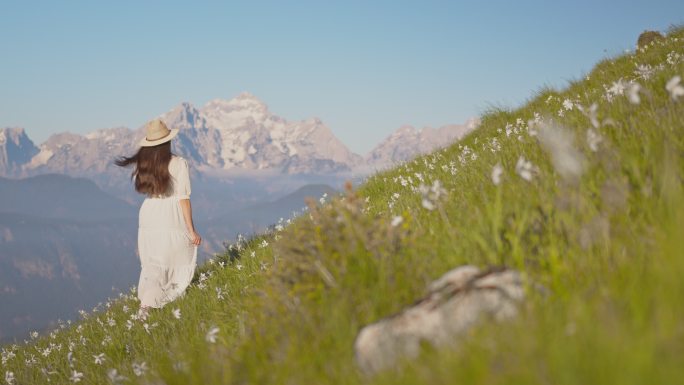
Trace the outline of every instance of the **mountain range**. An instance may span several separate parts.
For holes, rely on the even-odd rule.
[[[250,93],[244,92],[231,99],[213,99],[200,108],[185,102],[158,116],[170,127],[180,128],[179,135],[173,143],[175,152],[190,160],[195,177],[216,177],[261,171],[285,175],[300,174],[328,174],[370,169],[397,162],[451,143],[477,126],[475,118],[461,125],[446,125],[436,129],[428,127],[417,129],[411,126],[402,126],[364,156],[351,152],[321,120],[315,117],[299,121],[289,121],[270,112],[266,104]],[[67,132],[53,134],[44,142],[36,147],[23,128],[11,127],[0,129],[0,176],[23,177],[47,173],[58,173],[91,178],[102,187],[119,184],[129,176],[131,171],[114,166],[113,161],[117,156],[130,154],[144,134],[144,125],[134,129],[122,127],[98,129],[83,135]]]

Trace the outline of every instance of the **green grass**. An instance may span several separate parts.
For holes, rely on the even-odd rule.
[[[322,206],[311,203],[309,211],[279,230],[253,238],[201,268],[186,296],[151,314],[146,331],[140,320],[125,326],[138,305],[133,292],[111,301],[85,318],[20,346],[3,346],[0,376],[12,371],[16,384],[68,383],[73,370],[83,373],[83,383],[110,383],[106,373],[111,369],[128,378],[120,383],[185,384],[225,383],[320,384],[455,384],[544,384],[613,383],[666,384],[681,383],[684,354],[684,250],[681,246],[684,224],[684,96],[674,101],[664,86],[676,75],[684,76],[684,28],[672,28],[665,39],[645,49],[599,62],[591,73],[562,90],[542,89],[524,106],[514,111],[494,109],[483,115],[480,127],[458,143],[379,173]],[[461,264],[502,265],[522,270],[530,283],[544,286],[543,294],[532,288],[516,320],[500,324],[486,323],[474,330],[457,350],[426,348],[421,356],[370,378],[360,374],[354,362],[353,341],[361,327],[402,309],[424,294],[427,283]],[[632,104],[625,94],[606,99],[607,89],[619,80],[639,82],[641,103]],[[419,186],[421,179],[428,186],[438,179],[447,193],[434,201],[434,211],[422,207]],[[571,146],[548,149],[539,140],[554,126]],[[525,180],[515,170],[520,156],[533,164],[533,179]],[[596,102],[596,126],[576,105],[588,108]],[[655,68],[647,79],[637,76],[637,64]],[[494,185],[491,172],[498,163],[502,167],[501,183]],[[581,171],[561,172],[574,159],[582,165]],[[219,327],[213,344],[205,338],[211,327]],[[133,366],[144,362],[147,369],[140,377],[134,373]],[[599,143],[587,141],[589,129],[601,138]],[[554,164],[554,158],[567,153],[571,159]],[[106,361],[96,365],[93,355],[103,353]],[[558,113],[567,98],[574,108]],[[404,220],[395,227],[390,222],[398,215]],[[171,314],[176,307],[182,312],[179,320]],[[200,284],[199,273],[208,275]],[[541,123],[530,123],[537,115]]]

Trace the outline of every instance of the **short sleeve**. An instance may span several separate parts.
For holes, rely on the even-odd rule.
[[[182,158],[179,158],[178,171],[176,182],[175,195],[180,199],[189,199],[191,192],[191,184],[189,174],[189,167],[186,159]]]

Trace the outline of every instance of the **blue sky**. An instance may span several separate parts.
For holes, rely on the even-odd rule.
[[[401,125],[434,126],[462,122],[493,105],[516,107],[545,85],[560,87],[589,71],[598,60],[633,47],[640,32],[646,29],[665,31],[669,26],[684,24],[684,1],[411,1],[250,1],[210,2],[196,1],[36,2],[1,2],[0,23],[0,126],[22,126],[38,145],[52,133],[66,131],[81,133],[104,127],[125,126],[133,128],[187,100],[199,107],[213,98],[230,98],[246,90],[266,102],[272,112],[291,121],[319,116],[350,149],[363,154]]]

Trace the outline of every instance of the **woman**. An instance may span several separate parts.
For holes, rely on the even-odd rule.
[[[146,137],[141,140],[137,153],[130,157],[123,156],[114,161],[116,165],[126,167],[135,163],[135,168],[131,175],[137,192],[147,195],[139,209],[138,249],[141,265],[141,271],[137,291],[140,307],[138,314],[141,319],[146,319],[150,308],[159,308],[183,295],[193,276],[196,265],[197,249],[201,242],[201,238],[194,228],[190,199],[191,188],[188,163],[185,159],[171,152],[171,141],[178,133],[178,129],[169,130],[161,120],[155,119],[146,124]]]

